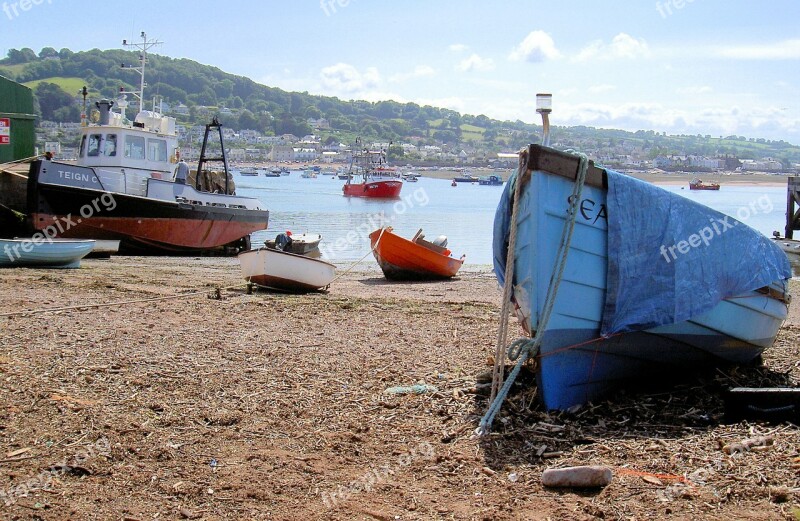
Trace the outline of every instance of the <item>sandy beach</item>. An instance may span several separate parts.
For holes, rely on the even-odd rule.
[[[84,261],[80,270],[7,269],[0,272],[0,354],[1,408],[0,518],[7,519],[114,519],[127,521],[161,519],[334,519],[345,520],[482,519],[795,519],[800,497],[800,430],[792,424],[724,423],[722,394],[728,387],[798,385],[800,322],[796,308],[760,367],[719,368],[665,387],[627,389],[606,401],[569,413],[548,414],[538,407],[530,373],[524,373],[487,439],[471,435],[487,405],[487,359],[495,343],[500,291],[488,266],[466,266],[456,281],[429,283],[388,283],[373,263],[358,264],[324,294],[246,293],[235,258],[118,258]],[[584,464],[607,465],[615,472],[611,485],[598,491],[544,489],[540,477],[545,468]],[[760,436],[769,437],[769,445],[727,455],[722,447]],[[423,394],[390,394],[388,388],[418,384],[433,386]],[[23,315],[10,313],[97,304],[109,305]]]

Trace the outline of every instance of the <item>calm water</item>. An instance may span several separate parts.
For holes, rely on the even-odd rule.
[[[415,183],[405,183],[399,200],[386,201],[344,197],[341,190],[344,181],[335,177],[321,175],[314,179],[300,179],[300,173],[293,171],[291,175],[278,178],[244,177],[234,173],[238,194],[259,198],[271,212],[269,230],[253,234],[252,241],[254,246],[283,231],[318,233],[323,237],[321,248],[323,258],[337,262],[358,260],[369,253],[369,234],[383,223],[390,224],[401,236],[410,237],[421,227],[429,239],[442,234],[448,236],[448,246],[456,257],[466,253],[466,262],[470,264],[490,264],[492,257],[491,247],[493,218],[503,187],[462,184],[452,188],[449,180],[421,178]],[[786,187],[745,187],[725,186],[719,191],[690,191],[686,186],[663,186],[668,190],[735,217],[768,236],[775,230],[784,231]]]

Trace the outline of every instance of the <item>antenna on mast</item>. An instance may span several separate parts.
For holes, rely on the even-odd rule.
[[[144,89],[146,85],[145,78],[145,69],[147,61],[147,54],[148,50],[157,45],[163,44],[163,42],[158,40],[148,40],[145,32],[143,30],[140,35],[142,41],[139,43],[128,42],[127,40],[123,40],[122,45],[132,50],[137,50],[140,52],[139,59],[140,66],[136,67],[122,63],[120,68],[134,70],[140,74],[140,86],[138,91],[128,91],[121,87],[119,92],[123,97],[128,94],[132,95],[138,100],[139,106],[139,111],[144,110]]]

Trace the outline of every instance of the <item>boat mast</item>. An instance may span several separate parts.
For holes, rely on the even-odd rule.
[[[123,95],[131,94],[138,100],[140,112],[144,110],[144,89],[146,85],[145,78],[145,68],[147,61],[147,51],[157,45],[163,44],[163,42],[158,40],[148,40],[145,32],[143,30],[140,35],[142,39],[142,43],[130,43],[126,40],[122,41],[123,46],[133,49],[137,49],[140,53],[139,58],[140,65],[136,67],[122,63],[120,68],[134,70],[140,74],[140,85],[138,91],[128,91],[120,87],[120,94]],[[155,112],[155,105],[153,108]]]

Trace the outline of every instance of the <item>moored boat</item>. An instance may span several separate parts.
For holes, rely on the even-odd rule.
[[[496,175],[490,175],[484,176],[479,178],[479,185],[498,186],[503,186],[503,181],[501,177]]]
[[[68,268],[79,268],[81,259],[90,253],[95,246],[95,240],[72,240],[39,238],[41,239],[0,239],[0,267]]]
[[[288,231],[283,234],[290,238],[288,251],[285,247],[284,246],[283,251],[287,251],[300,255],[305,255],[319,249],[319,245],[322,239],[321,234],[312,234],[308,233],[298,234],[294,234],[290,231]],[[276,247],[277,238],[264,241],[267,248],[275,249]]]
[[[495,271],[501,283],[510,284],[513,304],[524,330],[540,344],[534,353],[539,395],[547,409],[565,409],[602,397],[627,380],[646,376],[668,379],[704,365],[751,362],[772,344],[788,310],[787,280],[791,275],[786,257],[768,238],[725,215],[660,188],[609,170],[598,169],[585,159],[534,144],[521,153],[520,169],[507,184],[496,214],[494,238]],[[506,266],[513,266],[512,280],[506,281]],[[507,250],[515,226],[515,249]],[[514,198],[518,196],[517,211],[513,212]]]
[[[468,173],[466,173],[459,176],[453,177],[453,182],[458,183],[476,183],[480,181],[479,177]]]
[[[344,196],[387,199],[399,197],[403,184],[401,180],[392,178],[383,178],[383,173],[389,169],[386,164],[386,150],[377,151],[366,149],[355,150],[352,154],[350,171],[346,182],[342,189]],[[360,178],[360,182],[354,182],[356,178]],[[356,144],[358,147],[359,140]]]
[[[331,284],[335,277],[335,266],[330,263],[317,259],[265,247],[259,249],[242,252],[238,256],[243,276],[246,281],[261,286],[287,291],[302,292],[322,290]]]
[[[249,233],[267,228],[269,213],[258,199],[236,195],[223,144],[221,125],[215,120],[207,126],[199,161],[194,173],[179,157],[176,121],[155,111],[141,110],[131,123],[126,117],[127,100],[123,97],[117,101],[103,100],[95,104],[99,111],[99,123],[82,127],[78,161],[74,164],[43,160],[31,163],[27,186],[27,213],[32,228],[46,233],[55,231],[57,237],[120,240],[120,250],[153,253],[195,253],[207,250],[239,249],[249,247]],[[140,91],[121,93],[134,95],[140,108],[144,99],[144,68],[147,61],[146,51],[156,42],[148,41],[143,33],[143,43],[134,45],[141,51],[139,72],[141,76]],[[209,158],[206,154],[211,131],[218,133],[221,147],[221,157]],[[209,168],[209,162],[221,165],[218,172]],[[113,112],[115,104],[121,112]]]
[[[386,278],[394,280],[430,280],[453,278],[464,263],[465,255],[458,259],[452,257],[450,251],[447,247],[447,239],[443,236],[432,242],[425,240],[420,229],[411,240],[402,237],[394,233],[392,227],[384,227],[370,233],[370,237],[373,253]]]
[[[706,183],[700,179],[697,178],[692,180],[689,185],[690,190],[720,190],[720,184],[716,183]]]

